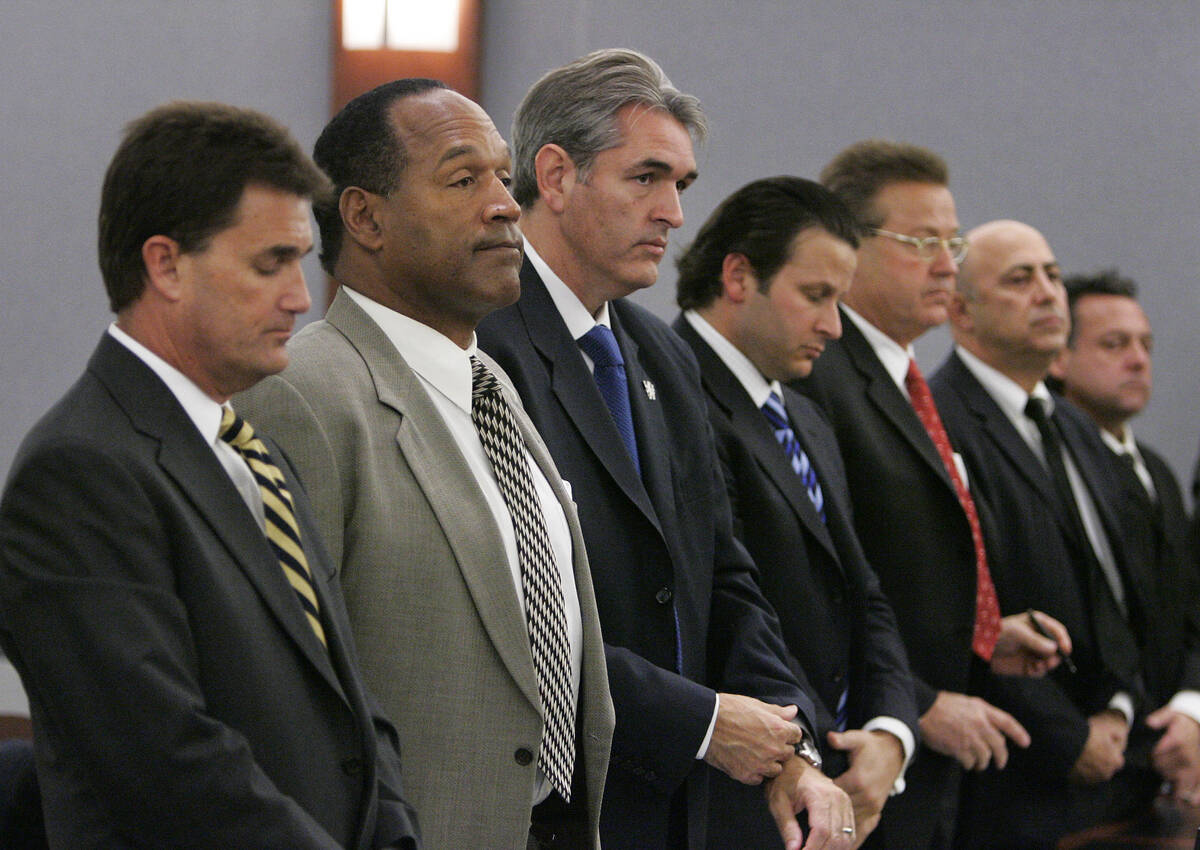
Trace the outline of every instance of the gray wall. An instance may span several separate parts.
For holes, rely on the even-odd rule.
[[[811,2],[700,0],[490,0],[488,11],[483,101],[505,133],[524,89],[543,71],[599,46],[629,46],[654,56],[677,85],[702,97],[711,121],[711,137],[700,157],[701,177],[685,196],[686,223],[674,242],[676,254],[721,198],[752,179],[784,172],[813,177],[842,146],[864,137],[881,136],[925,144],[946,156],[963,227],[1002,217],[1020,218],[1043,230],[1068,273],[1114,264],[1138,280],[1157,338],[1155,401],[1136,424],[1135,432],[1165,452],[1188,487],[1199,436],[1197,361],[1200,348],[1193,326],[1200,311],[1200,250],[1200,15],[1194,0],[1107,2],[1096,0],[967,0],[822,0]],[[666,261],[659,284],[635,297],[666,318],[674,314],[674,267]],[[918,354],[927,372],[942,361],[950,340],[940,329],[918,343]]]
[[[807,3],[749,0],[488,0],[485,12],[484,104],[505,133],[520,95],[540,72],[594,48],[619,45],[639,48],[657,58],[678,85],[701,96],[712,118],[712,138],[700,156],[702,177],[687,195],[688,222],[674,244],[682,245],[721,198],[750,179],[782,172],[813,176],[836,151],[855,139],[882,135],[929,145],[948,157],[961,220],[967,226],[1001,216],[1022,218],[1044,230],[1068,272],[1114,263],[1139,280],[1159,341],[1156,397],[1137,432],[1161,448],[1188,483],[1200,433],[1195,412],[1200,381],[1191,365],[1200,350],[1191,326],[1200,309],[1197,239],[1200,212],[1200,20],[1194,0],[995,0],[821,0]],[[219,99],[262,109],[286,122],[307,147],[326,119],[329,96],[329,11],[324,0],[207,0],[203,2],[6,0],[0,35],[0,204],[5,224],[0,230],[0,378],[4,390],[0,430],[0,471],[7,470],[20,437],[76,376],[109,318],[94,261],[94,230],[99,184],[123,124],[161,101],[179,97]],[[674,271],[667,262],[660,285],[638,297],[666,318],[672,314]],[[948,338],[935,331],[917,347],[925,367],[940,363]]]
[[[21,437],[77,377],[110,318],[97,265],[95,242],[100,185],[124,125],[154,106],[173,99],[209,99],[262,109],[290,126],[308,148],[328,118],[330,95],[329,4],[288,0],[206,0],[194,3],[158,0],[4,0],[0,22],[0,309],[0,476],[6,474]],[[310,281],[321,281],[315,261],[307,266]]]

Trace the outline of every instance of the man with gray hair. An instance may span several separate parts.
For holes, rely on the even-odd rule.
[[[732,535],[730,508],[692,352],[667,326],[623,297],[655,283],[670,231],[683,223],[680,194],[697,176],[692,140],[704,136],[705,120],[697,99],[678,91],[651,60],[630,50],[601,50],[546,74],[527,94],[514,117],[514,197],[521,203],[526,252],[520,301],[481,322],[478,340],[511,377],[565,479],[573,485],[595,583],[617,722],[601,820],[605,848],[704,848],[708,782],[702,760],[746,784],[766,782],[771,808],[788,848],[799,848],[803,837],[794,812],[807,808],[811,830],[806,847],[849,847],[855,838],[850,800],[820,773],[812,702],[790,668],[775,614],[758,589],[753,561]]]

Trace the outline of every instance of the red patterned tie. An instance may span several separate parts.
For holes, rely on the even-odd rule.
[[[988,566],[977,512],[972,496],[964,484],[954,460],[950,443],[926,382],[915,361],[911,359],[905,381],[913,407],[934,445],[952,482],[959,501],[967,517],[972,536],[976,557],[977,585],[975,617],[972,645],[973,651],[985,661],[990,661],[1000,629],[1000,613],[996,594]]]

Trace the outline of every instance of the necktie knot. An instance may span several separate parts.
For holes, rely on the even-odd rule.
[[[238,450],[245,450],[255,438],[254,430],[245,420],[241,419],[229,405],[222,406],[222,417],[219,428],[219,434],[220,438]]]
[[[474,356],[470,357],[472,372],[472,400],[478,399],[484,396],[499,392],[499,383],[495,376],[479,358]]]
[[[786,413],[782,400],[776,392],[772,391],[763,404],[762,409],[768,420],[774,429],[778,430],[788,428],[789,425]]]
[[[1040,427],[1044,427],[1049,422],[1049,417],[1043,400],[1034,396],[1030,396],[1025,406],[1024,411],[1025,415],[1032,420]]]
[[[613,331],[605,325],[597,324],[578,340],[578,344],[593,362],[596,367],[623,366],[624,362]]]

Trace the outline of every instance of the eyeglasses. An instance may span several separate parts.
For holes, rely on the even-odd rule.
[[[969,246],[966,239],[958,236],[947,239],[934,236],[920,238],[876,228],[870,228],[874,235],[887,237],[894,240],[914,247],[922,260],[929,262],[935,259],[939,248],[945,249],[950,255],[956,264],[961,263],[967,255]]]

